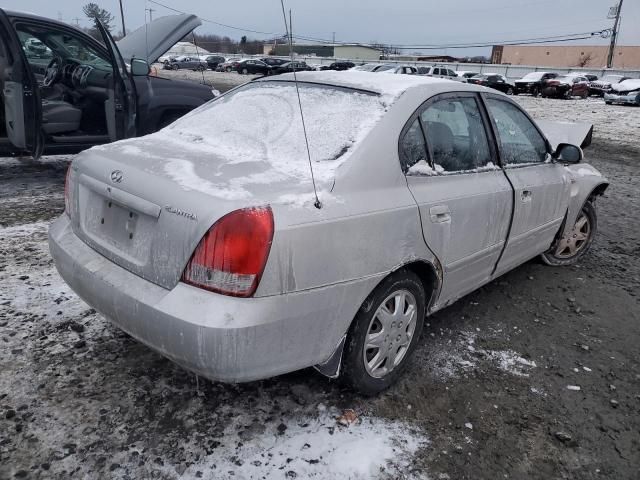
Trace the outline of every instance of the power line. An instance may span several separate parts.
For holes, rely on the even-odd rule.
[[[462,44],[458,43],[448,44],[428,44],[422,45],[400,44],[388,44],[399,50],[426,50],[472,48],[489,47],[495,45],[521,45],[533,44],[554,43],[587,39],[597,36],[608,37],[610,33],[610,28],[597,31],[583,32],[560,35],[510,40],[502,40],[481,42]],[[204,22],[239,31],[286,38],[287,34],[255,30],[214,21],[203,17],[198,17]],[[342,41],[336,42],[333,40],[301,35],[291,35],[294,39],[315,42],[332,45],[343,45],[362,44],[362,42],[354,42]],[[146,0],[149,2],[180,14],[187,14],[185,12],[165,4],[156,0]]]

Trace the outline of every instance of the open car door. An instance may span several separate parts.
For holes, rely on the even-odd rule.
[[[30,68],[19,39],[6,13],[0,8],[0,84],[2,92],[2,111],[3,123],[0,127],[0,154],[9,155],[31,154],[35,159],[41,155],[44,146],[42,137],[40,133],[41,123],[41,105],[37,82]]]
[[[96,21],[96,25],[102,36],[110,56],[113,67],[113,87],[109,93],[109,98],[106,102],[107,118],[107,126],[110,139],[112,141],[136,136],[136,110],[137,112],[135,85],[130,76],[126,65],[111,35],[101,22]]]

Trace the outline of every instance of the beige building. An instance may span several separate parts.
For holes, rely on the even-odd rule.
[[[539,46],[527,45],[509,45],[505,46],[494,46],[490,63],[499,64],[547,66],[548,67],[585,67],[602,68],[606,67],[608,51],[608,46],[601,46],[587,45],[583,46],[569,45]],[[640,46],[617,46],[614,51],[613,68],[624,69],[640,69]]]
[[[366,46],[358,45],[336,45],[334,48],[334,57],[339,58],[353,60],[379,60],[381,55],[381,51],[377,49]]]

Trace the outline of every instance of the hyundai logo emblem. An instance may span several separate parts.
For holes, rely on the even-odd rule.
[[[112,182],[115,183],[119,183],[122,181],[123,177],[123,172],[119,170],[114,170],[113,172],[112,170],[110,177]]]

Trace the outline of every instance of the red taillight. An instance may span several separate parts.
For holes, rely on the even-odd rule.
[[[70,188],[69,181],[71,170],[71,164],[69,164],[66,174],[65,178],[64,193],[65,208],[65,212],[69,217],[71,216],[70,205]]]
[[[274,226],[272,210],[269,206],[237,210],[225,215],[212,226],[199,243],[187,265],[182,276],[182,281],[191,285],[219,293],[241,297],[248,297],[253,295],[258,285],[266,264],[273,238]]]

